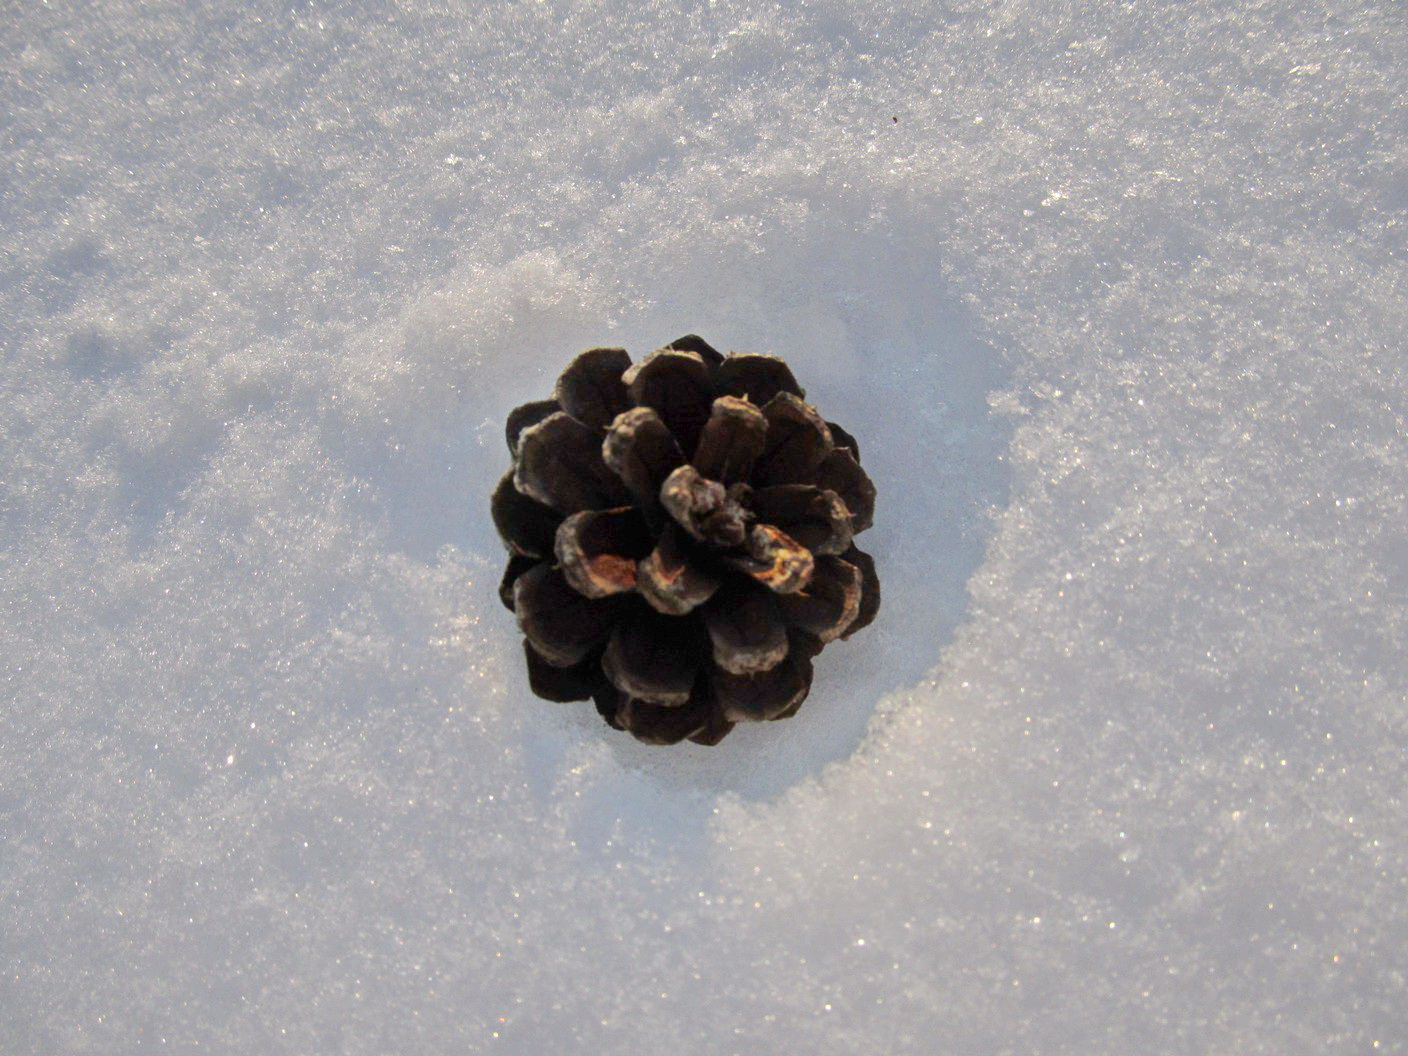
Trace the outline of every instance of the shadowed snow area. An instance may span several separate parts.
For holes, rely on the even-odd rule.
[[[1392,3],[732,3],[104,3],[0,9],[0,1049],[8,1053],[1188,1053],[1408,1052],[1408,821],[1408,360],[1408,25]],[[820,410],[856,434],[881,498],[870,549],[886,595],[877,624],[822,655],[812,696],[796,719],[738,731],[717,748],[647,749],[604,727],[588,705],[552,706],[528,694],[516,630],[495,596],[503,555],[488,518],[488,493],[508,464],[501,423],[584,347],[619,343],[637,355],[691,330],[723,349],[784,354]]]

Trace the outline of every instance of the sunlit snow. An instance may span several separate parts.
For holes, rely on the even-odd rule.
[[[1408,1053],[1408,160],[1408,20],[1390,0],[1069,2],[584,2],[33,0],[0,11],[0,1053],[750,1053]],[[878,623],[820,659],[813,696],[793,721],[739,730],[717,748],[648,749],[604,727],[589,705],[549,705],[528,694],[514,622],[495,597],[503,554],[488,517],[488,493],[508,463],[501,422],[584,347],[619,343],[638,355],[689,331],[724,349],[784,354],[815,403],[857,435],[881,498],[866,541],[886,589]]]

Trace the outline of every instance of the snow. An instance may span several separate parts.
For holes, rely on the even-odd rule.
[[[1408,778],[1408,297],[1408,26],[1393,3],[1274,0],[711,3],[104,3],[0,10],[0,687],[0,1048],[18,1053],[757,1052],[1027,1053],[1408,1052],[1408,854],[1402,790]],[[548,705],[528,695],[512,620],[494,597],[503,556],[487,516],[487,494],[507,463],[500,423],[582,347],[619,343],[639,354],[691,330],[723,348],[784,354],[821,410],[856,434],[881,496],[870,548],[886,591],[880,620],[822,657],[814,696],[793,721],[739,731],[717,748],[648,749],[612,733],[585,707]]]

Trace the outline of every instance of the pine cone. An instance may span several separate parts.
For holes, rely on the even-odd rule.
[[[494,490],[491,515],[511,554],[499,594],[522,626],[530,686],[539,697],[562,702],[592,699],[607,722],[649,743],[718,743],[737,722],[784,718],[796,712],[810,689],[813,659],[824,645],[870,624],[879,606],[879,585],[873,562],[851,540],[872,523],[875,489],[859,463],[859,447],[849,433],[819,417],[783,360],[763,355],[722,355],[691,334],[633,365],[625,349],[592,349],[575,358],[558,380],[554,398],[519,407],[508,417],[507,438],[515,465]]]

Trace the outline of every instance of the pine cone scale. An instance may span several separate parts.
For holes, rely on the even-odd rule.
[[[750,506],[757,519],[781,529],[817,556],[841,554],[851,546],[853,536],[850,511],[837,493],[811,485],[791,484],[759,488],[752,493]]]
[[[740,577],[734,579],[702,608],[701,615],[712,646],[712,659],[717,666],[730,674],[747,675],[758,674],[776,667],[786,656],[788,649],[786,629],[770,590]]]
[[[628,506],[601,511],[584,511],[573,515],[562,522],[556,533],[554,552],[565,577],[573,588],[587,598],[599,598],[632,591],[636,588],[638,562],[653,549],[654,542],[644,518],[638,509]]]
[[[659,499],[660,489],[666,478],[685,461],[676,439],[656,413],[650,408],[635,408],[617,416],[609,428],[602,446],[603,461],[622,481],[650,523],[659,526],[665,517]]]
[[[526,572],[541,563],[541,558],[533,556],[526,556],[519,554],[512,554],[501,579],[498,591],[499,597],[503,605],[511,612],[515,612],[514,589],[517,580]]]
[[[637,567],[637,589],[648,604],[664,615],[684,616],[709,600],[721,584],[720,576],[697,560],[692,560],[681,530],[673,523],[665,527],[655,548]]]
[[[746,553],[724,558],[727,564],[745,573],[774,592],[786,594],[804,589],[810,581],[815,561],[811,552],[784,532],[772,525],[754,524],[747,537]]]
[[[522,432],[518,440],[518,459],[514,473],[514,485],[521,492],[564,515],[628,503],[631,497],[618,477],[610,471],[603,459],[600,440],[592,430],[564,412],[558,411]]]
[[[869,555],[853,546],[842,555],[842,559],[859,570],[861,574],[861,598],[856,618],[841,636],[844,640],[868,625],[876,618],[881,602],[880,584],[873,560]]]
[[[692,628],[685,622],[659,614],[644,606],[638,606],[612,629],[602,661],[602,669],[607,678],[622,694],[664,706],[677,706],[687,702],[693,690],[699,662]]]
[[[696,334],[688,334],[671,342],[665,347],[671,350],[691,352],[699,356],[711,372],[715,372],[725,361],[725,357]]]
[[[860,450],[858,441],[847,431],[836,423],[828,421],[827,425],[835,447],[849,451],[858,465],[860,462]]]
[[[531,691],[539,698],[561,703],[567,703],[591,699],[601,678],[599,656],[594,652],[571,667],[559,667],[551,665],[538,654],[531,644],[525,638],[524,645],[525,658]]]
[[[834,448],[828,427],[815,410],[790,393],[780,393],[762,408],[767,424],[766,440],[763,451],[754,467],[753,482],[758,485],[812,482],[816,470]]]
[[[820,487],[837,492],[850,511],[853,533],[859,533],[872,526],[876,495],[875,488],[869,477],[850,453],[844,449],[835,449],[822,461],[815,471],[815,483]]]
[[[618,616],[620,598],[588,599],[572,588],[561,572],[546,562],[541,562],[518,577],[513,587],[514,606],[521,629],[537,653],[549,664],[559,667],[570,667],[580,662],[605,640]]]
[[[709,370],[698,353],[669,350],[661,350],[626,372],[624,378],[631,398],[636,405],[652,408],[675,436],[686,456],[692,455],[711,410],[714,394]]]
[[[747,481],[757,458],[763,453],[768,422],[758,407],[743,399],[726,395],[715,400],[692,461],[693,467],[704,477],[727,485]]]
[[[561,514],[524,494],[515,487],[512,473],[501,479],[491,499],[491,515],[497,529],[512,554],[520,556],[544,557],[552,552],[558,526],[562,520]]]
[[[805,592],[779,596],[778,605],[789,626],[805,631],[823,644],[831,642],[849,629],[859,614],[863,590],[862,574],[857,567],[836,557],[823,556],[817,558],[812,580]]]
[[[776,357],[756,354],[731,356],[717,367],[716,382],[719,391],[729,396],[740,397],[759,407],[764,406],[779,393],[786,392],[800,399],[806,396],[786,363]]]
[[[717,706],[725,719],[732,722],[766,721],[779,717],[790,709],[795,710],[804,700],[810,690],[813,674],[811,659],[798,650],[790,650],[784,660],[770,670],[753,675],[740,675],[720,670],[715,672],[711,681]]]
[[[526,429],[537,424],[550,415],[561,410],[560,404],[554,399],[529,402],[514,409],[509,415],[506,422],[506,438],[511,457],[517,458],[518,442],[522,432]]]
[[[582,353],[564,371],[556,384],[555,397],[563,411],[595,432],[605,429],[617,415],[631,408],[630,396],[621,377],[631,364],[629,354],[623,348],[597,348]]]

